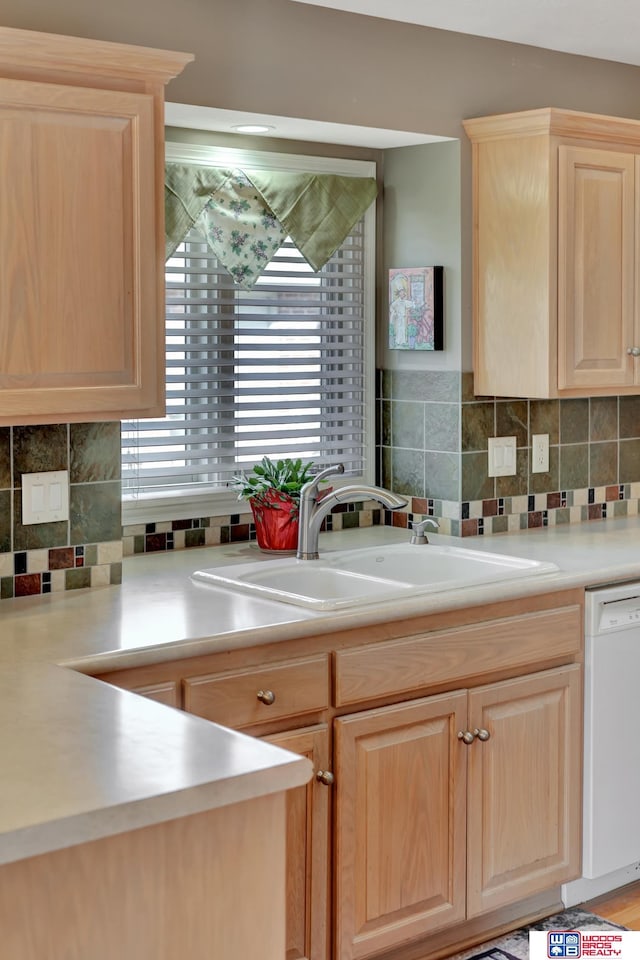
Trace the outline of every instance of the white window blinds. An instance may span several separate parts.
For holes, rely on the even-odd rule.
[[[367,410],[372,381],[370,338],[374,336],[366,274],[372,251],[365,250],[364,218],[321,271],[315,273],[289,240],[284,243],[251,291],[240,290],[217,261],[194,227],[166,265],[166,341],[167,415],[165,419],[129,421],[122,424],[123,496],[128,497],[226,490],[233,476],[262,458],[299,457],[312,460],[319,466],[342,462],[350,476],[370,476],[370,426]]]

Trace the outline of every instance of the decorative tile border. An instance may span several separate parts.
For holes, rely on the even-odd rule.
[[[213,546],[239,542],[254,541],[256,537],[252,513],[230,515],[132,525],[123,527],[123,556],[132,556],[146,553],[179,550],[202,546]],[[325,520],[323,527],[327,531],[382,524],[382,511],[372,502],[339,505]]]
[[[546,493],[463,502],[442,501],[412,497],[409,511],[391,513],[385,510],[384,524],[395,526],[407,526],[412,519],[430,516],[438,521],[440,533],[458,537],[514,532],[534,528],[638,515],[640,500],[640,482]]]
[[[251,513],[222,516],[162,521],[151,523],[131,525],[123,527],[123,556],[187,549],[192,547],[211,546],[246,541],[255,539],[255,529]]]
[[[0,554],[0,600],[44,594],[88,587],[103,586],[122,583],[122,543],[117,541],[94,544],[39,549]]]

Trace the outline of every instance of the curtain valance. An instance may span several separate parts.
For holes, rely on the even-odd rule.
[[[196,225],[217,257],[229,271],[237,284],[245,288],[251,287],[288,234],[314,270],[319,270],[341,244],[375,198],[377,191],[376,179],[333,175],[227,169],[170,163],[165,166],[165,211],[166,257],[170,257],[191,228]]]

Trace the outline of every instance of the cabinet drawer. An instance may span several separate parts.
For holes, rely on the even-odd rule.
[[[338,707],[411,691],[448,682],[455,684],[466,681],[474,676],[541,663],[546,660],[579,654],[582,643],[582,608],[577,604],[550,610],[459,627],[341,651],[335,653],[336,697],[335,702]]]
[[[133,692],[145,697],[170,706],[180,707],[180,693],[177,681],[170,680],[164,682],[152,683],[141,686],[135,686],[130,688]]]
[[[327,708],[329,704],[329,683],[328,656],[321,656],[271,665],[263,669],[252,668],[230,673],[183,678],[184,710],[231,727],[238,728],[282,718],[316,712]]]

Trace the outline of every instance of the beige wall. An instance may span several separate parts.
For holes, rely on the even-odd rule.
[[[518,45],[472,37],[280,0],[61,0],[1,0],[0,22],[4,25],[182,50],[194,53],[197,59],[169,88],[170,100],[455,136],[461,136],[460,120],[469,116],[548,105],[640,117],[640,69]]]
[[[461,311],[461,220],[460,197],[460,140],[449,140],[441,142],[386,150],[384,156],[383,272],[380,278],[381,302],[378,314],[377,362],[382,369],[425,370],[452,370],[471,369],[470,336],[462,336]],[[444,265],[444,350],[432,353],[388,349],[388,298],[386,283],[389,268],[436,265]]]

